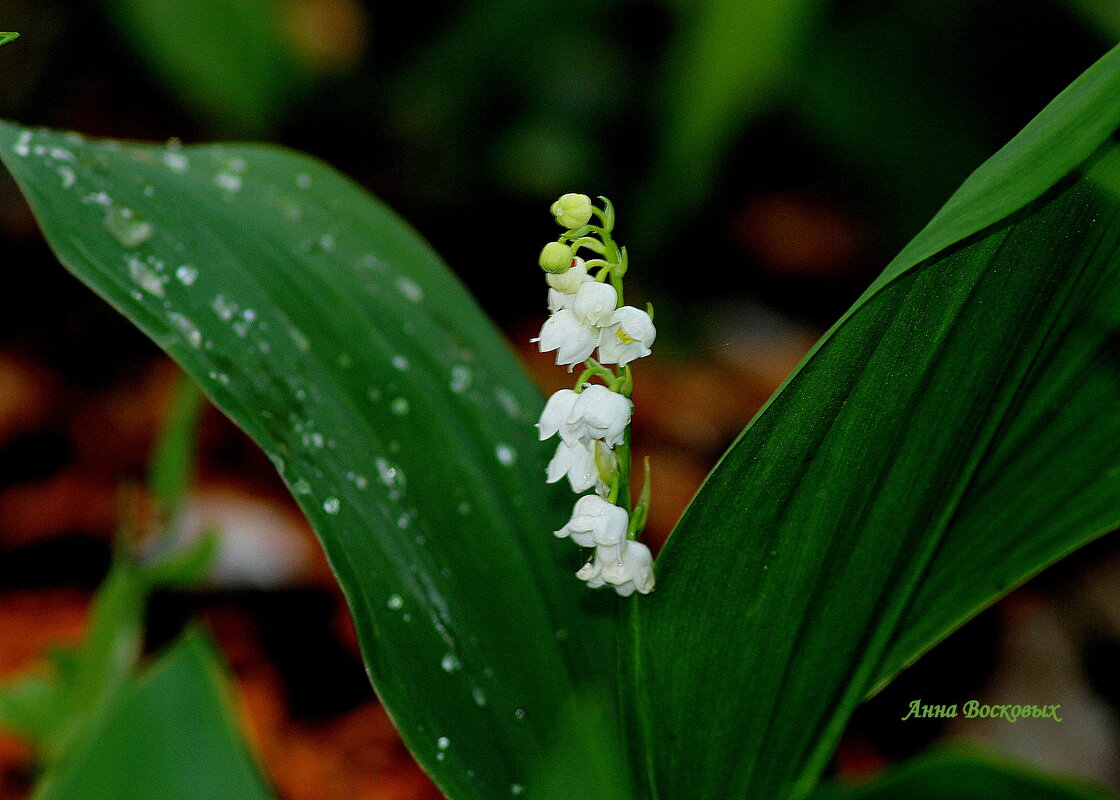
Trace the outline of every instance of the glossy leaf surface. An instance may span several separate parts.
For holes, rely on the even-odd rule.
[[[657,798],[802,797],[814,783],[853,708],[869,691],[971,614],[1062,555],[1120,524],[1120,362],[1115,351],[1120,324],[1120,208],[1108,138],[1120,120],[1120,53],[1113,52],[1088,72],[1015,140],[980,169],[817,347],[719,463],[660,555],[658,592],[634,608],[632,653],[627,680],[640,687],[635,704],[642,761]]]
[[[69,135],[2,125],[0,149],[62,262],[166,349],[220,407],[266,450],[315,528],[351,605],[366,662],[379,693],[417,757],[451,797],[493,797],[525,784],[578,677],[602,675],[602,652],[614,653],[604,634],[614,604],[603,594],[590,594],[573,576],[581,554],[551,534],[570,512],[571,494],[542,483],[547,449],[535,439],[540,399],[487,318],[424,241],[369,195],[328,167],[306,156],[264,146],[163,147],[88,141]]]

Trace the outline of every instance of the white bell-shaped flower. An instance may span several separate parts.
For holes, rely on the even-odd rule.
[[[580,396],[575,391],[568,389],[561,389],[550,396],[543,409],[538,423],[539,439],[543,441],[560,432],[563,439],[569,442],[581,438],[576,431],[574,436],[568,421],[572,416],[573,407]]]
[[[550,287],[548,290],[547,302],[550,313],[554,314],[560,310],[572,308],[575,300],[575,294],[566,294]]]
[[[566,475],[573,492],[582,493],[596,484],[598,473],[594,456],[594,444],[577,441],[571,443],[560,441],[555,454],[548,464],[546,482],[551,483],[557,482]]]
[[[588,274],[585,261],[578,257],[574,257],[569,268],[561,273],[547,273],[545,277],[550,287],[566,294],[574,294],[584,283],[593,280]]]
[[[652,320],[646,312],[631,306],[623,306],[612,313],[606,324],[601,328],[599,344],[599,361],[606,364],[617,363],[622,366],[635,359],[649,355],[651,351],[650,347],[655,339],[656,331]]]
[[[616,289],[609,284],[592,281],[581,284],[574,295],[574,300],[571,307],[577,317],[587,325],[600,326],[606,324],[616,309],[618,298]]]
[[[565,526],[554,532],[557,537],[570,537],[578,544],[585,547],[600,546],[617,546],[626,539],[629,517],[625,509],[610,503],[596,495],[586,495],[577,500],[571,518]]]
[[[603,440],[608,446],[614,447],[623,441],[624,433],[631,420],[633,404],[628,398],[601,385],[595,384],[586,386],[583,391],[576,396],[569,413],[566,426],[559,428],[562,437],[569,439],[580,437]]]
[[[556,365],[568,365],[583,362],[589,357],[599,343],[599,329],[582,323],[570,309],[562,309],[549,317],[543,325],[538,339],[540,352],[557,351]]]
[[[618,545],[605,547],[597,546],[593,561],[587,564],[576,573],[576,577],[587,582],[588,588],[598,588],[607,584],[612,585],[617,593],[623,596],[628,596],[636,590],[643,594],[647,594],[653,590],[655,581],[652,566],[652,555],[645,545],[637,541],[625,540]]]

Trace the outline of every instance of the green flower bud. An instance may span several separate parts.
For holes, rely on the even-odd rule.
[[[570,230],[574,230],[587,224],[592,216],[592,205],[589,197],[582,194],[569,193],[562,196],[552,204],[550,211],[560,225]]]
[[[556,241],[547,243],[543,248],[539,258],[539,266],[548,273],[561,274],[567,271],[571,266],[573,254],[571,248],[567,245]]]

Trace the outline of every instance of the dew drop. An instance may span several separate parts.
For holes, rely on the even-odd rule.
[[[516,398],[504,387],[499,387],[495,389],[495,396],[499,403],[510,417],[516,417],[520,412],[520,405]]]
[[[526,713],[524,709],[518,708],[515,712],[515,717],[520,720],[525,718]]]
[[[403,605],[403,600],[399,594],[392,594],[388,599],[386,604],[389,609],[394,610],[399,610]]]
[[[410,279],[403,277],[399,277],[396,282],[396,286],[406,297],[414,302],[420,302],[423,298],[423,292],[419,285]]]
[[[165,298],[165,292],[163,284],[159,276],[153,269],[136,257],[128,257],[127,262],[130,276],[134,282],[146,291],[160,298]]]
[[[202,341],[202,334],[192,321],[180,313],[169,313],[168,318],[169,322],[172,326],[192,347],[197,348],[201,347]]]
[[[76,174],[72,168],[64,166],[57,167],[57,172],[62,181],[62,188],[67,189],[71,188],[76,181]]]
[[[228,171],[223,171],[216,174],[214,180],[215,184],[219,187],[226,190],[231,195],[241,189],[242,185],[242,178],[238,175]]]
[[[303,352],[309,352],[310,348],[310,343],[304,334],[299,330],[293,327],[289,329],[289,335],[298,349]]]
[[[462,515],[466,516],[471,512],[472,508],[469,502],[463,501],[458,506],[458,512]]]
[[[136,247],[150,239],[154,232],[154,227],[141,215],[129,208],[114,204],[109,206],[103,221],[104,226],[123,246],[131,248]]]
[[[198,275],[197,269],[189,265],[181,265],[176,271],[176,278],[185,286],[192,286]]]
[[[461,665],[459,660],[454,654],[448,653],[441,659],[441,667],[446,672],[452,672],[458,669]]]
[[[378,457],[375,461],[375,465],[377,469],[380,480],[387,486],[392,486],[396,480],[398,472],[397,468],[393,467],[383,458]]]
[[[337,363],[340,368],[347,369],[352,366],[352,359],[347,353],[340,353],[336,359]]]
[[[187,157],[181,153],[177,152],[165,152],[162,157],[162,162],[168,169],[177,174],[185,174],[189,168],[189,161]]]
[[[515,783],[511,785],[511,794],[518,796],[522,794],[525,790],[524,786]]]
[[[310,175],[303,173],[296,176],[296,183],[299,188],[304,189],[310,188],[312,184],[312,179]]]
[[[310,484],[306,480],[301,478],[296,481],[293,485],[293,490],[296,494],[301,495],[310,494],[312,490]]]
[[[331,514],[337,514],[340,508],[340,502],[338,498],[332,496],[325,499],[323,503],[323,508],[326,513]]]
[[[399,416],[405,416],[409,411],[409,403],[407,399],[402,397],[396,397],[393,401],[390,407],[393,413]]]
[[[451,375],[450,387],[452,391],[458,394],[467,390],[472,382],[473,376],[471,370],[465,366],[459,365],[452,368]]]
[[[224,321],[230,321],[237,312],[239,307],[236,303],[230,301],[223,295],[217,295],[211,303],[212,310]]]
[[[446,737],[440,737],[437,742],[437,746],[442,750],[445,750],[449,747],[450,743],[449,739]]]
[[[23,131],[20,135],[13,147],[13,152],[20,157],[25,157],[29,155],[31,151],[29,146],[31,141],[32,135],[30,131]]]
[[[515,462],[517,457],[516,452],[510,446],[500,443],[496,447],[496,455],[501,464],[508,466],[512,466]]]
[[[404,371],[408,370],[410,365],[408,359],[401,355],[395,355],[392,359],[392,363],[395,368],[401,371]]]
[[[486,696],[480,688],[476,687],[472,689],[472,696],[476,704],[480,707],[484,707],[487,701]]]

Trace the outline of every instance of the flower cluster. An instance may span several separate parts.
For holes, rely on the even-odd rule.
[[[576,573],[591,589],[610,584],[622,596],[653,591],[654,579],[650,550],[636,540],[648,513],[650,484],[647,460],[644,486],[636,506],[630,504],[630,427],[633,411],[631,362],[650,354],[656,332],[650,312],[623,305],[623,280],[628,264],[626,250],[613,242],[614,211],[605,197],[603,210],[594,206],[586,195],[566,194],[552,205],[552,214],[566,232],[543,248],[538,262],[547,275],[549,316],[536,340],[542,353],[556,351],[557,365],[585,365],[573,389],[562,389],[549,397],[538,424],[541,441],[559,435],[558,447],[546,470],[549,484],[566,478],[577,495],[593,488],[596,493],[578,498],[569,522],[554,534],[570,538],[578,545],[596,548],[592,560]],[[576,254],[583,248],[601,257],[585,260]]]

